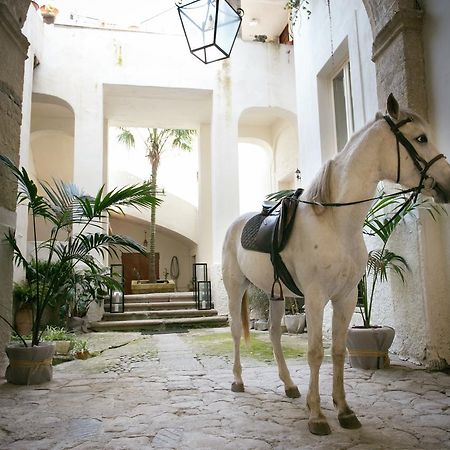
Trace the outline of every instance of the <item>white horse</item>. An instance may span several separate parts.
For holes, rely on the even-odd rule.
[[[310,368],[310,378],[307,399],[310,432],[319,435],[329,434],[331,430],[320,408],[319,371],[323,357],[322,325],[324,307],[330,299],[333,309],[332,324],[333,400],[338,412],[338,419],[342,427],[353,429],[361,426],[356,414],[350,409],[346,401],[343,380],[347,330],[357,302],[357,284],[363,275],[367,260],[367,252],[362,232],[364,219],[370,207],[370,201],[337,208],[318,205],[328,203],[349,203],[373,197],[379,180],[395,181],[409,188],[416,187],[439,202],[448,202],[450,198],[450,165],[428,140],[427,124],[417,115],[409,111],[401,111],[392,93],[387,100],[388,117],[378,113],[375,119],[352,137],[343,150],[323,166],[309,189],[301,198],[317,203],[317,205],[299,203],[290,239],[281,256],[293,279],[304,295],[308,334],[308,361]],[[245,293],[250,282],[270,294],[273,281],[273,268],[268,254],[242,249],[241,236],[244,225],[253,214],[247,214],[240,217],[230,226],[224,242],[222,267],[224,284],[228,294],[231,329],[234,341],[233,392],[244,392],[240,359],[240,340],[243,331],[245,337],[249,337],[248,306]],[[284,301],[270,301],[270,319],[269,332],[278,369],[288,397],[295,398],[300,396],[299,390],[292,380],[281,348],[281,321],[284,311]]]

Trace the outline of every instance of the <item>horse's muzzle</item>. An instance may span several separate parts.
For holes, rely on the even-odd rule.
[[[434,183],[434,185],[431,189],[436,193],[433,196],[436,202],[441,203],[450,203],[450,179],[447,187],[439,183]]]

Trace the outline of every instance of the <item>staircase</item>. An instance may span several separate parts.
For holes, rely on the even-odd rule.
[[[207,310],[197,310],[192,291],[172,293],[135,294],[125,295],[123,313],[109,313],[109,302],[105,302],[105,313],[101,321],[90,323],[89,328],[94,331],[161,331],[182,328],[218,327],[228,325],[228,316],[219,316],[215,309]]]

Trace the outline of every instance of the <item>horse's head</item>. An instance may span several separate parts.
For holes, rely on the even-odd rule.
[[[446,203],[450,202],[450,166],[444,155],[439,152],[430,140],[429,128],[425,121],[416,114],[408,111],[401,111],[395,97],[390,93],[387,102],[387,114],[384,118],[390,128],[397,142],[397,182],[411,188],[422,185],[421,193],[432,197],[438,202]]]

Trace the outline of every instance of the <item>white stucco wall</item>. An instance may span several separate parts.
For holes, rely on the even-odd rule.
[[[302,18],[297,24],[295,32],[295,53],[299,143],[300,147],[299,164],[302,175],[303,185],[307,186],[326,159],[333,155],[332,145],[334,132],[332,127],[331,114],[332,101],[329,81],[345,60],[350,60],[352,89],[355,123],[355,130],[357,130],[373,117],[377,109],[376,82],[375,64],[371,61],[372,35],[369,20],[361,0],[348,0],[344,9],[339,2],[330,2],[331,10],[331,28],[326,2],[311,2],[310,8],[311,12],[310,19]],[[334,53],[330,52],[333,47]]]
[[[239,213],[237,148],[239,137],[238,123],[241,113],[249,108],[258,107],[280,109],[295,115],[294,76],[294,54],[291,46],[237,41],[230,60],[206,66],[200,63],[188,53],[184,37],[176,31],[172,34],[66,26],[46,26],[41,30],[44,44],[41,50],[41,63],[34,73],[33,92],[60,97],[71,106],[75,115],[73,180],[88,192],[95,192],[99,186],[108,181],[106,157],[104,152],[106,137],[105,130],[109,101],[106,95],[115,95],[114,86],[146,87],[178,89],[196,89],[210,93],[210,115],[199,119],[197,114],[181,116],[175,107],[173,117],[178,123],[199,129],[199,166],[203,173],[199,174],[198,219],[192,206],[188,211],[180,207],[180,203],[173,204],[166,216],[162,208],[158,215],[160,224],[177,231],[198,243],[198,256],[216,269],[209,272],[220,274],[221,248],[226,229]],[[162,103],[150,102],[148,108],[157,107]],[[160,102],[165,102],[163,93]],[[197,228],[194,239],[193,228]],[[226,301],[220,293],[221,301]]]

